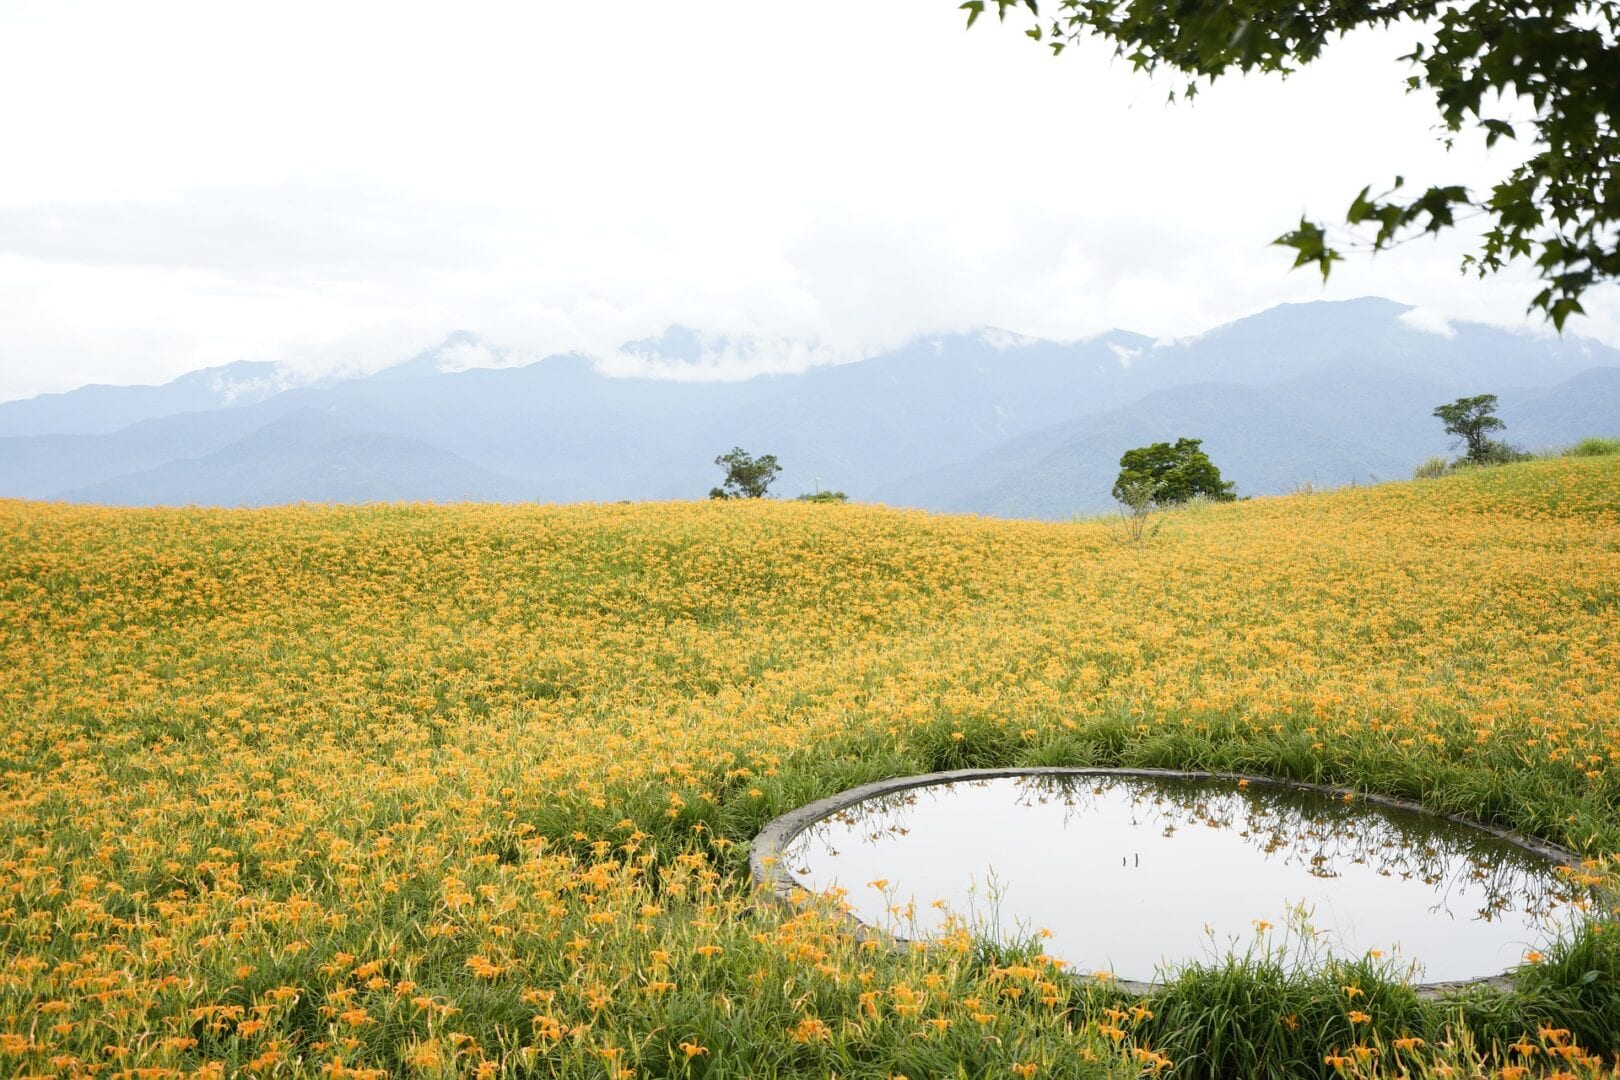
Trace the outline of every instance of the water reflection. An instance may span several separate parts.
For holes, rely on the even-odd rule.
[[[1111,969],[1124,979],[1151,980],[1157,969],[1281,939],[1255,936],[1290,927],[1310,945],[1292,955],[1388,953],[1428,982],[1498,974],[1575,924],[1584,899],[1557,866],[1499,837],[1433,816],[1322,793],[1225,780],[1083,775],[1009,777],[920,787],[863,802],[805,829],[784,851],[784,866],[812,892],[843,888],[857,918],[910,938],[937,933],[953,913],[993,937],[1050,930],[1049,950],[1082,970]]]

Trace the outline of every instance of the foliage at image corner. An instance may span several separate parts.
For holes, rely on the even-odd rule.
[[[1584,313],[1580,299],[1591,288],[1620,278],[1620,50],[1620,4],[1607,0],[1474,0],[1466,3],[1402,0],[1302,4],[1263,0],[1169,4],[1094,0],[969,0],[961,5],[970,28],[992,3],[1000,19],[1025,8],[1032,23],[1024,33],[1058,53],[1085,37],[1102,38],[1138,72],[1174,71],[1188,78],[1179,95],[1187,99],[1229,72],[1287,75],[1318,59],[1332,40],[1363,28],[1393,28],[1414,34],[1405,89],[1434,93],[1448,150],[1465,127],[1481,133],[1487,148],[1504,138],[1525,141],[1530,152],[1484,194],[1460,184],[1437,184],[1408,196],[1402,175],[1377,194],[1369,183],[1352,199],[1344,218],[1349,231],[1341,241],[1307,216],[1273,242],[1296,252],[1294,267],[1315,265],[1326,279],[1345,249],[1373,253],[1424,235],[1437,235],[1472,219],[1483,219],[1482,240],[1461,266],[1483,277],[1528,260],[1544,284],[1528,303],[1561,331],[1570,315]],[[1528,104],[1529,116],[1513,115],[1518,101]]]

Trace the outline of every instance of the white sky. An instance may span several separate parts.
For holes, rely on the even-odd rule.
[[[1042,337],[1075,338],[1117,327],[1163,336],[1190,334],[1282,302],[1376,294],[1423,306],[1427,315],[1539,327],[1521,316],[1535,287],[1528,273],[1483,281],[1457,272],[1462,241],[1423,242],[1337,268],[1329,286],[1266,243],[1305,213],[1334,222],[1364,182],[1491,182],[1518,152],[1508,144],[1488,155],[1470,135],[1448,156],[1436,141],[1432,103],[1403,93],[1405,38],[1371,35],[1338,43],[1323,62],[1291,79],[1224,80],[1192,105],[1165,106],[1165,91],[1095,48],[1052,58],[1010,24],[964,30],[955,0],[749,0],[399,4],[91,4],[0,0],[0,400],[97,381],[162,381],[198,366],[266,358],[306,370],[379,368],[465,327],[525,358],[574,348],[601,354],[674,323],[757,342],[723,373],[858,356],[918,334],[991,325]],[[1620,289],[1597,290],[1569,330],[1620,345]]]

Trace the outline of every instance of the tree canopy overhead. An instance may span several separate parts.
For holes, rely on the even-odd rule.
[[[1479,248],[1465,257],[1463,266],[1484,276],[1521,259],[1533,263],[1545,286],[1529,303],[1561,329],[1569,315],[1583,312],[1579,298],[1594,285],[1620,278],[1620,47],[1620,1],[1594,0],[1074,0],[970,0],[962,5],[970,25],[992,4],[1001,18],[1026,8],[1034,23],[1025,33],[1059,53],[1082,37],[1100,37],[1140,71],[1172,70],[1189,77],[1181,93],[1191,99],[1201,86],[1231,71],[1287,74],[1318,58],[1330,40],[1364,27],[1411,26],[1414,39],[1406,88],[1434,92],[1448,147],[1465,126],[1480,130],[1488,147],[1503,138],[1525,139],[1533,151],[1486,193],[1452,183],[1409,193],[1400,177],[1378,194],[1370,184],[1351,201],[1345,222],[1372,230],[1370,238],[1349,244],[1379,251],[1421,234],[1439,234],[1465,217],[1483,216],[1487,224]],[[1315,264],[1325,278],[1342,255],[1320,223],[1305,219],[1273,242],[1296,250],[1295,266]],[[1521,99],[1534,110],[1526,119],[1508,115]]]

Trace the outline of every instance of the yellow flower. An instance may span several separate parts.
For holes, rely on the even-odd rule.
[[[830,1037],[832,1031],[825,1022],[818,1018],[812,1017],[807,1017],[800,1020],[789,1032],[789,1037],[794,1041],[804,1043],[824,1040]]]
[[[1397,747],[1403,768],[1484,776],[1510,763],[1548,792],[1545,813],[1599,805],[1620,761],[1620,681],[1613,651],[1620,461],[1548,460],[1411,487],[1400,484],[1231,505],[1164,529],[1159,559],[1113,544],[1103,524],[1005,521],[855,507],[644,505],[288,507],[253,511],[137,510],[0,500],[0,757],[6,761],[0,826],[0,926],[10,946],[0,976],[0,1073],[114,1074],[181,1061],[222,1073],[201,1049],[240,1040],[233,1068],[360,1077],[398,1066],[455,1074],[542,1071],[547,1054],[593,1055],[610,1034],[642,1030],[679,993],[738,1022],[748,993],[768,1012],[818,1006],[847,1021],[794,1016],[779,1040],[831,1041],[835,1026],[900,1022],[929,1037],[1028,1035],[1029,1047],[1079,1043],[1073,1063],[1114,1042],[1138,1071],[1167,1069],[1140,1043],[1131,1005],[1085,1036],[1045,958],[985,974],[970,962],[978,943],[959,922],[908,950],[854,937],[832,898],[761,903],[736,852],[767,793],[832,791],[824,750],[898,761],[980,737],[1014,746],[1056,730],[1083,747],[1117,722],[1136,746],[1223,747],[1263,769],[1286,746],[1356,783]],[[535,1015],[519,1032],[461,1006],[507,980]],[[1568,1035],[1538,1034],[1548,1068],[1587,1069]],[[1596,856],[1569,885],[1601,888],[1613,864]],[[1334,1050],[1345,1071],[1371,1071],[1360,1047]],[[635,1068],[631,1050],[601,1058],[604,1076]],[[259,986],[275,970],[304,972],[286,986]],[[184,999],[187,1013],[163,1020],[160,1003]],[[1423,1043],[1392,1040],[1393,1051],[1424,1057]]]

